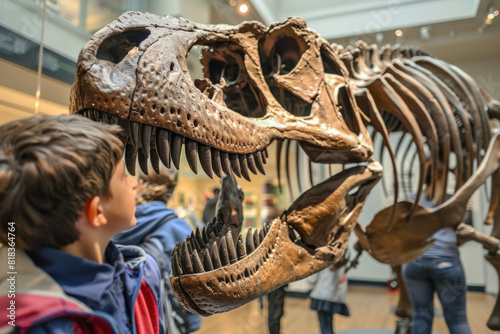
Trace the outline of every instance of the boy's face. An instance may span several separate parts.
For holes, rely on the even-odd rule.
[[[124,164],[122,160],[120,160],[113,173],[110,183],[110,189],[111,197],[103,200],[103,213],[108,222],[108,226],[112,231],[110,232],[117,233],[129,229],[136,225],[135,210],[136,212],[135,201],[135,196],[134,191],[137,187],[137,182],[126,173]]]

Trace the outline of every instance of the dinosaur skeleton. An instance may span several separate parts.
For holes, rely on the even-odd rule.
[[[493,136],[489,123],[499,115],[499,104],[490,97],[463,71],[416,48],[384,47],[379,51],[376,46],[360,42],[346,48],[330,44],[308,28],[302,19],[292,18],[266,27],[256,22],[244,22],[237,26],[197,24],[184,19],[129,12],[95,34],[81,52],[71,98],[71,113],[78,113],[98,121],[119,124],[125,129],[125,157],[128,170],[134,174],[136,160],[145,173],[149,162],[156,170],[161,163],[179,168],[182,144],[191,170],[198,173],[198,162],[209,177],[235,174],[250,181],[250,174],[265,173],[268,145],[277,140],[280,153],[283,141],[296,140],[313,163],[354,165],[308,189],[279,217],[259,231],[248,231],[245,242],[227,220],[238,221],[235,217],[220,215],[173,250],[171,283],[180,301],[191,312],[205,316],[230,310],[288,283],[307,276],[342,258],[352,231],[359,235],[358,249],[367,250],[374,258],[395,268],[421,255],[431,245],[426,240],[436,231],[445,226],[457,228],[463,216],[466,204],[473,192],[492,176],[491,208],[486,223],[496,223],[500,188],[498,136]],[[382,178],[382,166],[374,157],[376,147],[382,156],[385,150],[391,156],[395,195],[394,205],[380,211],[366,229],[357,221],[370,189]],[[439,206],[430,210],[413,201],[399,200],[398,156],[412,156],[410,161],[418,161],[417,200],[423,191]],[[489,251],[492,263],[500,263],[496,254],[499,234],[496,226],[491,238],[460,227],[463,239],[481,241]],[[192,81],[186,64],[187,54],[194,45],[201,45],[204,79]],[[454,175],[455,195],[445,202],[449,173]],[[496,306],[488,326],[499,328],[500,307]],[[391,133],[404,133],[394,150],[389,137]],[[403,143],[408,134],[411,140],[405,151]],[[381,145],[374,145],[376,137],[382,138]]]

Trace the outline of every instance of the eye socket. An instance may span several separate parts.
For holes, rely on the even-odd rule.
[[[141,42],[145,40],[150,34],[150,31],[143,29],[137,30],[131,30],[110,36],[103,41],[99,47],[97,51],[96,57],[99,59],[106,60],[117,64],[122,61],[129,52],[134,48],[139,46]]]
[[[237,82],[240,76],[240,69],[237,63],[227,63],[222,61],[216,60],[212,60],[209,64],[209,70],[210,80],[214,83],[219,84],[222,78],[224,78],[227,86],[229,86]]]
[[[222,76],[222,72],[224,71],[225,65],[226,63],[222,61],[214,59],[212,59],[209,63],[208,68],[209,66],[209,78],[211,82],[215,84],[219,84]]]
[[[222,75],[228,84],[236,82],[239,77],[240,71],[239,66],[235,63],[233,64],[227,64],[222,71]]]
[[[290,37],[284,37],[277,41],[275,48],[275,55],[279,56],[280,62],[280,66],[278,70],[280,74],[287,74],[291,72],[295,68],[301,57],[301,54],[299,46],[296,40]]]

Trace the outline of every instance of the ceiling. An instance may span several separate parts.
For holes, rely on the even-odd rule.
[[[236,24],[244,20],[258,20],[268,25],[273,22],[280,21],[292,16],[302,17],[309,27],[331,42],[344,45],[351,44],[360,38],[369,43],[414,45],[422,47],[437,56],[451,62],[470,60],[478,60],[485,57],[491,58],[500,56],[500,16],[494,19],[491,24],[481,31],[477,30],[484,24],[489,8],[500,9],[500,0],[327,0],[309,0],[305,1],[277,0],[249,0],[250,10],[245,16],[238,14],[234,4],[244,0],[211,0],[223,23]],[[403,37],[396,37],[395,32],[399,28],[403,33]],[[428,35],[421,35],[422,28],[427,31]]]
[[[318,0],[298,1],[276,0],[250,0],[263,19],[266,24],[284,19],[290,16],[300,16],[307,22],[309,27],[313,29],[326,39],[340,38],[355,35],[367,35],[383,31],[399,29],[403,27],[409,27],[433,24],[471,18],[475,16],[481,0],[400,0],[396,1],[378,0]]]

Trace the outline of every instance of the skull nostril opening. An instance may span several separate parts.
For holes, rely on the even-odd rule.
[[[99,47],[96,54],[96,58],[108,61],[117,64],[127,57],[136,53],[141,42],[147,39],[151,32],[142,28],[137,30],[130,30],[110,36],[103,41]]]

